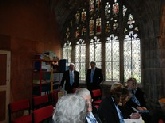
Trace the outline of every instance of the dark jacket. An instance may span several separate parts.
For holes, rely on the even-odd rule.
[[[86,85],[89,90],[96,89],[100,88],[100,84],[103,80],[103,77],[102,70],[98,68],[95,68],[93,79],[93,83],[90,83],[90,79],[91,69],[88,69],[86,75]]]
[[[104,98],[101,103],[98,109],[99,118],[101,119],[102,123],[120,123],[117,110],[116,109],[114,101],[113,101],[111,96]]]
[[[146,104],[144,96],[144,92],[139,88],[137,88],[137,89],[134,95],[135,95],[135,96],[140,103],[141,108],[142,107],[146,107]],[[135,107],[135,109],[138,105],[132,101],[132,98],[130,98],[130,99],[126,104],[130,106],[131,107]]]
[[[74,88],[78,88],[79,86],[79,72],[74,70],[74,82],[71,86],[70,81],[70,77],[69,70],[68,70],[64,72],[62,80],[60,84],[60,86],[63,86],[64,82],[65,81],[66,81],[65,85],[65,89],[67,92],[68,93],[72,93]]]

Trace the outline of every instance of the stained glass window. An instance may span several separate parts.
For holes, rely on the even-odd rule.
[[[84,8],[81,14],[81,21],[84,22],[86,21],[86,12]]]
[[[99,16],[96,20],[96,31],[95,29],[96,35],[102,34],[101,33],[101,18]]]
[[[71,64],[71,51],[72,49],[71,44],[71,40],[70,42],[71,38],[71,31],[72,21],[70,21],[69,25],[68,23],[64,34],[64,41],[65,41],[63,45],[63,59],[67,59],[69,64],[70,62]]]
[[[90,32],[90,36],[94,35],[94,19],[91,17],[89,25]]]
[[[94,12],[94,0],[90,0],[90,4],[89,2],[90,5],[89,10],[91,16]]]
[[[66,25],[63,32],[64,32],[63,58],[67,58],[70,61],[74,61],[77,69],[80,73],[80,80],[85,80],[86,69],[89,67],[89,61],[95,61],[98,68],[102,68],[105,77],[105,81],[120,81],[124,82],[130,77],[135,77],[141,83],[141,51],[139,34],[138,25],[137,25],[133,15],[131,13],[131,9],[127,8],[127,6],[122,3],[118,0],[111,0],[113,1],[105,0],[104,1],[98,0],[89,0],[84,2],[80,8],[78,8],[72,16],[71,21],[66,20]],[[73,45],[68,47],[69,42]]]
[[[131,77],[135,77],[139,83],[141,80],[141,49],[140,40],[138,36],[138,28],[135,23],[135,21],[132,14],[129,14],[128,17],[128,22],[127,20],[128,28],[125,28],[125,32],[126,36],[125,34],[124,47],[124,72],[125,78],[127,78],[131,76]]]

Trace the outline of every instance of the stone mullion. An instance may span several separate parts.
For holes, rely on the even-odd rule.
[[[105,9],[103,7],[105,7],[105,2],[107,1],[102,1],[102,8],[103,8],[101,14],[102,12],[101,16],[102,20],[102,33],[101,37],[102,47],[102,72],[104,76],[104,80],[105,78],[105,70],[106,72],[105,67],[105,44],[106,40],[105,31],[105,22],[106,24],[105,19]]]
[[[123,46],[125,33],[124,35],[124,30],[123,15],[123,11],[119,11],[119,36],[118,34],[119,38],[119,47],[120,51],[119,49],[120,53],[119,51],[120,57],[120,70],[119,68],[120,74],[120,81],[123,82],[124,82],[124,57],[123,53],[124,49]],[[119,3],[119,10],[123,10],[123,4],[121,0]]]

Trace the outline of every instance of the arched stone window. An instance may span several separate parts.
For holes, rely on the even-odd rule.
[[[89,0],[89,2],[84,1],[81,7],[72,14],[68,19],[65,24],[64,34],[63,35],[64,39],[63,46],[63,58],[68,59],[69,62],[75,62],[76,68],[80,73],[80,79],[85,80],[86,69],[89,68],[89,61],[95,61],[97,66],[102,69],[105,77],[105,81],[121,81],[123,82],[130,77],[135,77],[140,84],[141,80],[141,45],[140,43],[138,26],[129,8],[126,7],[121,1],[115,0],[110,1],[108,0],[100,1],[102,0]]]

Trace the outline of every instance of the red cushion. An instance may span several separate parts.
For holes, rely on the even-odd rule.
[[[32,115],[26,115],[22,116],[13,120],[13,123],[32,123]]]
[[[10,108],[11,112],[22,111],[20,110],[28,109],[30,107],[30,103],[28,99],[24,99],[26,100],[15,101],[17,102],[10,103],[9,107],[10,105]]]
[[[34,121],[35,123],[39,123],[45,119],[46,119],[50,118],[53,114],[54,109],[52,105],[44,107],[34,110],[33,113]]]
[[[99,104],[103,101],[101,100],[97,100],[92,103],[96,104]]]
[[[92,90],[93,97],[97,97],[102,95],[101,90],[99,89],[95,89],[97,90]]]
[[[37,96],[33,97],[33,102],[34,106],[40,105],[41,104],[48,103],[48,95],[44,95],[42,96]]]

